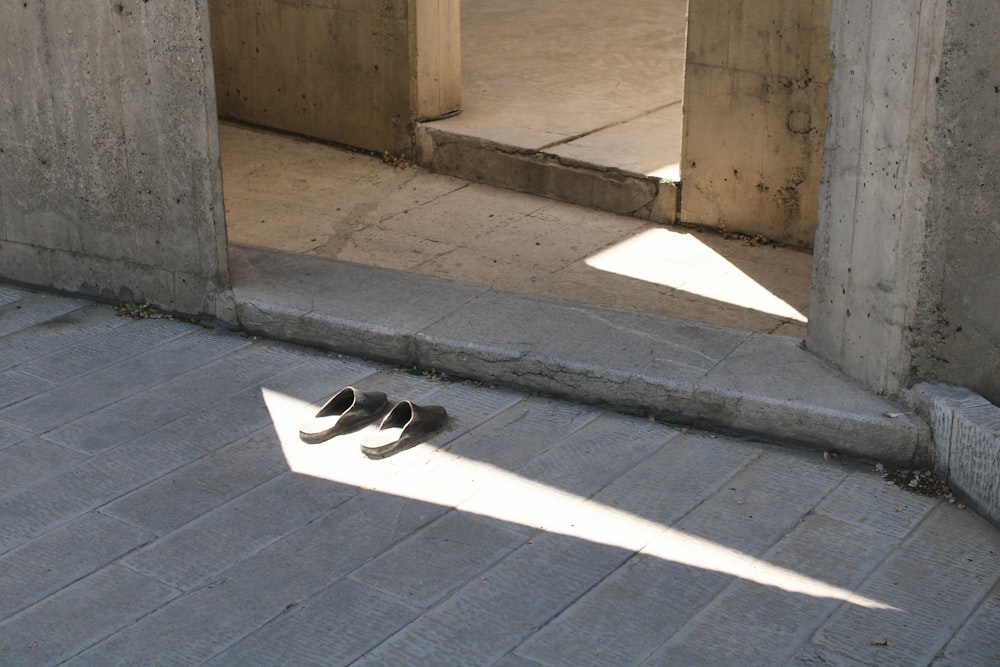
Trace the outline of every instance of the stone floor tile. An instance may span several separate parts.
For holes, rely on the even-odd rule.
[[[157,581],[116,565],[110,565],[83,578],[0,624],[0,663],[11,665],[25,665],[58,664],[156,609],[178,595],[178,591]]]
[[[984,521],[971,512],[938,500],[938,506],[869,578],[857,590],[857,595],[883,602],[888,608],[870,608],[848,599],[815,634],[810,643],[820,649],[843,653],[868,664],[928,664],[958,629],[972,611],[980,605],[986,591],[1000,581],[1000,533],[983,533]]]
[[[113,560],[149,541],[153,537],[147,532],[114,519],[95,513],[90,513],[34,540],[30,543],[0,556],[0,619],[7,617],[106,565]]]
[[[389,593],[409,604],[426,608],[439,600],[474,576],[486,570],[525,541],[525,536],[507,528],[501,522],[458,512],[450,512],[413,535],[352,574],[351,579]]]
[[[384,593],[349,580],[340,580],[324,591],[304,601],[205,664],[210,666],[239,665],[347,665],[384,640],[418,615],[420,610]]]

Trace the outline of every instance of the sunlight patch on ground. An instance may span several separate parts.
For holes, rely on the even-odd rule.
[[[662,181],[675,183],[680,181],[680,163],[673,163],[647,173],[644,175],[657,178]]]
[[[896,608],[693,535],[660,524],[581,496],[523,477],[491,464],[465,458],[424,443],[383,460],[370,460],[358,449],[364,430],[317,445],[304,444],[298,437],[298,424],[315,414],[317,406],[263,387],[263,395],[289,467],[294,472],[357,487],[454,508],[466,512],[618,548],[698,568],[710,570],[798,594],[843,600],[868,608],[895,610]]]
[[[691,234],[656,228],[646,231],[594,254],[585,260],[590,267],[628,277],[670,287],[711,299],[801,322],[808,321],[804,315],[761,285],[726,259]]]

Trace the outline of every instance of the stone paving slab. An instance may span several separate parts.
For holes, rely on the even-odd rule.
[[[0,497],[11,495],[20,489],[37,483],[53,475],[62,473],[85,460],[86,455],[36,437],[29,437],[15,445],[0,450]]]
[[[674,426],[513,391],[217,331],[207,332],[216,352],[192,355],[166,341],[133,352],[132,362],[163,381],[124,383],[112,403],[98,400],[64,424],[109,419],[115,404],[143,406],[155,395],[167,402],[162,419],[134,420],[131,439],[109,426],[107,444],[93,427],[88,447],[75,450],[42,437],[56,431],[41,419],[0,425],[0,664],[508,665],[749,664],[915,664],[980,665],[1000,653],[996,632],[1000,594],[1000,532],[966,508],[889,487],[868,463]],[[314,446],[299,442],[296,427],[331,393],[346,383],[448,408],[451,421],[431,438],[384,460],[367,459],[357,447],[361,431]],[[46,356],[70,366],[94,357],[89,342],[133,327],[119,323],[77,344],[41,347],[6,370],[17,371]],[[117,366],[102,360],[3,411],[63,393]],[[89,325],[101,330],[99,314],[118,320],[111,308],[88,307]],[[0,339],[4,343],[41,324],[26,322]],[[198,326],[176,323],[184,340],[200,332]]]
[[[30,327],[22,329],[5,337],[5,343],[0,354],[0,370],[36,359],[36,358],[79,343],[94,336],[135,322],[127,318],[108,318],[105,307],[90,305],[84,305],[78,309]]]
[[[0,305],[0,336],[4,336],[33,325],[48,321],[70,312],[84,307],[88,303],[78,300],[47,294],[15,290],[9,290],[6,303]]]
[[[6,664],[58,664],[133,622],[177,596],[179,591],[158,581],[117,565],[110,565],[60,590],[23,613],[0,625],[0,654]]]
[[[200,366],[185,375],[132,394],[113,404],[87,414],[47,433],[46,438],[82,451],[95,453],[133,439],[137,433],[164,425],[217,400],[221,396],[227,396],[249,387],[257,387],[261,381],[303,361],[304,357],[286,346],[260,344],[243,348],[218,360]]]
[[[319,594],[298,605],[207,663],[216,666],[248,664],[341,665],[350,664],[417,617],[421,611],[396,598],[345,578]]]
[[[80,518],[0,557],[0,618],[5,618],[108,564],[116,558],[151,540],[153,536],[147,532],[114,519],[94,513]]]

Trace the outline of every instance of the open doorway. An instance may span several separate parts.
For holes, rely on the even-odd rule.
[[[487,285],[502,290],[529,293],[792,336],[804,336],[811,266],[809,253],[740,238],[673,227],[433,173],[388,154],[382,158],[274,132],[223,122],[220,128],[229,241],[262,246]],[[462,3],[463,83],[465,113],[439,123],[457,134],[604,166],[675,179],[680,156],[685,0],[637,0],[625,9],[597,0],[546,0],[542,1],[466,0]]]

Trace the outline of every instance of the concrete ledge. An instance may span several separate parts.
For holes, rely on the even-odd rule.
[[[926,424],[884,398],[869,393],[801,347],[800,340],[534,296],[497,292],[489,288],[326,259],[234,245],[230,250],[231,272],[241,326],[249,333],[305,343],[333,351],[436,370],[483,381],[499,383],[666,420],[856,455],[896,465],[925,465],[930,459],[930,432]]]
[[[933,469],[964,502],[995,524],[1000,525],[1000,408],[970,390],[941,383],[927,382],[915,386],[910,392],[917,410],[927,418],[933,433]]]
[[[679,184],[664,182],[657,178],[596,165],[544,152],[504,145],[482,139],[453,133],[422,124],[416,130],[418,163],[436,172],[513,190],[547,197],[614,213],[662,223],[677,222]]]

